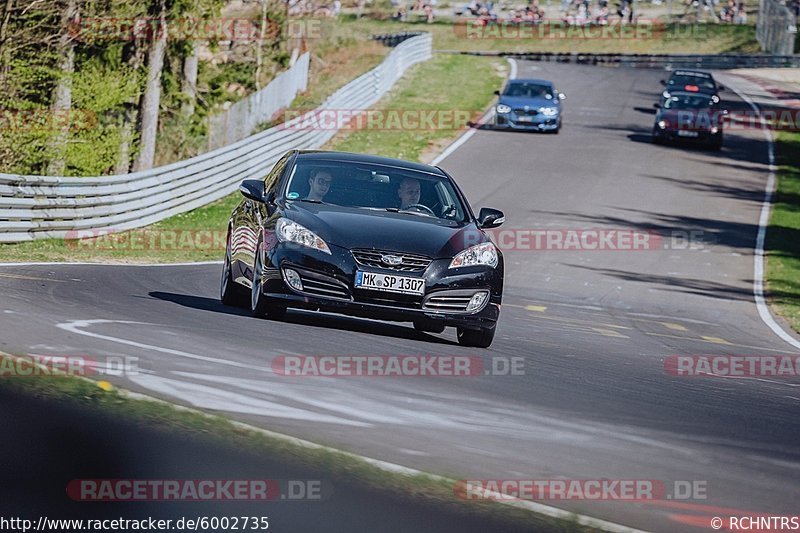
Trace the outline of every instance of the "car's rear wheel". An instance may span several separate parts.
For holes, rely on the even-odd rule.
[[[261,258],[261,245],[259,241],[259,245],[256,250],[251,291],[251,312],[254,317],[263,318],[267,318],[277,320],[282,318],[286,313],[286,307],[269,301],[269,298],[263,294],[263,266]]]
[[[438,334],[443,332],[446,329],[444,324],[431,321],[427,321],[415,320],[413,323],[415,330],[422,332],[434,333]]]
[[[230,243],[230,236],[229,234],[222,271],[220,287],[220,296],[221,302],[225,305],[240,307],[246,307],[248,304],[248,296],[246,288],[235,282],[232,277],[232,265]]]
[[[468,347],[473,347],[488,348],[492,343],[495,333],[496,328],[484,328],[477,330],[468,329],[459,327],[457,330],[457,337],[460,345]]]

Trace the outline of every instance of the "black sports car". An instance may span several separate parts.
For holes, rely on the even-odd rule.
[[[452,177],[438,167],[375,156],[335,152],[292,150],[283,156],[264,179],[244,180],[239,189],[245,197],[233,212],[229,222],[227,245],[221,283],[221,298],[224,304],[249,306],[254,315],[278,319],[290,308],[331,311],[377,319],[412,322],[417,330],[440,333],[448,326],[456,326],[460,345],[488,347],[493,339],[502,299],[504,264],[502,255],[482,229],[500,226],[504,220],[503,212],[483,207],[477,219]]]
[[[668,99],[673,92],[693,92],[708,95],[714,104],[720,103],[719,91],[725,90],[723,86],[719,85],[711,74],[705,71],[695,70],[678,69],[673,72],[668,80],[660,80],[665,87],[661,95],[663,99]]]
[[[690,92],[673,92],[670,97],[665,99],[663,104],[654,104],[659,110],[656,115],[652,135],[653,143],[660,143],[670,141],[679,141],[705,144],[715,150],[721,149],[723,142],[723,128],[727,111],[719,108],[707,95]]]

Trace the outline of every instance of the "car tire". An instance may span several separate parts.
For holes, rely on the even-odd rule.
[[[445,329],[445,324],[429,321],[414,321],[413,323],[414,329],[420,332],[433,333],[438,334],[442,333]]]
[[[660,145],[664,144],[664,143],[663,139],[659,136],[655,134],[655,131],[652,135],[652,139],[651,139],[653,144]]]
[[[230,243],[230,233],[229,233],[225,256],[223,264],[220,286],[220,300],[225,305],[239,307],[246,307],[249,305],[248,294],[245,288],[233,280],[232,275],[232,267]]]
[[[471,347],[488,348],[492,343],[495,333],[496,327],[490,328],[484,328],[477,330],[458,327],[457,330],[457,338],[460,345],[467,347]]]
[[[250,303],[251,314],[255,317],[277,320],[281,319],[286,313],[286,307],[270,302],[268,297],[263,294],[262,285],[262,281],[263,267],[261,257],[261,240],[256,250],[253,272]]]

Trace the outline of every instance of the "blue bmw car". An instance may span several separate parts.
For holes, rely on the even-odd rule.
[[[506,128],[522,130],[558,133],[561,126],[561,102],[566,96],[562,93],[556,91],[554,84],[550,81],[538,79],[515,79],[509,81],[502,92],[495,91],[499,98],[495,108],[495,115],[494,126],[498,128]]]

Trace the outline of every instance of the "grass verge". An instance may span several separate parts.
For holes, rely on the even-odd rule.
[[[499,504],[486,500],[462,500],[455,497],[453,481],[436,476],[393,472],[382,469],[354,455],[328,448],[305,445],[236,424],[224,418],[194,410],[176,407],[164,402],[133,397],[102,382],[71,376],[42,376],[20,378],[3,378],[0,385],[16,394],[99,411],[137,426],[202,438],[238,450],[259,454],[267,454],[271,459],[289,466],[319,472],[321,477],[355,485],[402,500],[441,508],[456,513],[496,520],[500,528],[504,524],[513,529],[524,527],[532,531],[591,531],[596,530],[579,524],[576,520],[560,520],[543,516],[518,508]],[[14,367],[6,362],[7,355],[0,353],[0,368]]]
[[[146,228],[110,235],[96,239],[79,240],[47,239],[22,243],[0,245],[0,262],[25,261],[70,261],[136,263],[158,263],[221,260],[224,253],[226,224],[232,210],[242,198],[237,192],[207,206],[169,218]],[[449,112],[457,109],[476,116],[490,103],[494,89],[500,87],[505,63],[502,59],[449,55],[442,55],[412,68],[387,96],[378,103],[378,109],[409,110],[441,110],[445,119],[434,126],[445,125]],[[362,130],[336,135],[325,148],[371,153],[413,160],[431,159],[432,155],[458,135],[461,129],[446,127],[380,131]]]
[[[800,133],[792,132],[779,132],[777,136],[777,188],[773,203],[773,209],[766,237],[767,263],[766,267],[767,287],[769,300],[776,312],[787,320],[794,330],[800,332]]]
[[[714,54],[725,53],[759,53],[760,48],[755,37],[755,25],[695,24],[669,24],[658,29],[649,30],[643,25],[638,32],[601,33],[595,28],[596,33],[582,33],[573,29],[562,32],[555,30],[551,32],[543,30],[541,36],[538,28],[520,32],[516,27],[479,30],[469,30],[465,20],[455,24],[449,21],[438,21],[432,24],[417,22],[402,22],[387,20],[355,19],[351,17],[345,17],[333,27],[333,22],[323,22],[332,26],[325,31],[362,39],[371,34],[404,31],[427,31],[433,33],[433,50],[515,52],[559,52],[604,53]]]

